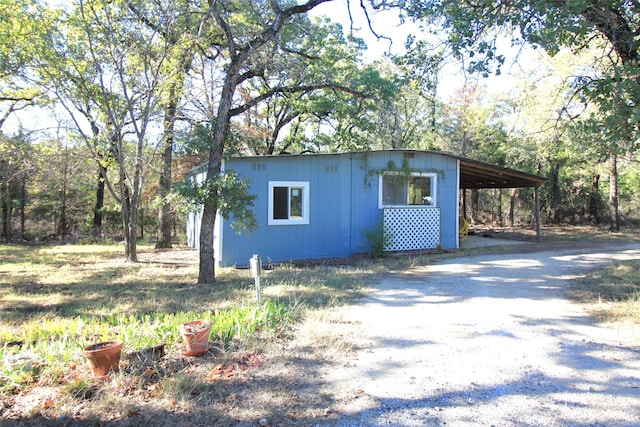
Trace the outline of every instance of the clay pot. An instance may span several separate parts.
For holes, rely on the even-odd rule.
[[[93,373],[96,377],[105,378],[111,371],[118,372],[121,352],[123,345],[123,343],[119,341],[107,341],[105,342],[95,343],[84,348],[84,355],[87,359],[91,367]]]
[[[207,320],[194,320],[196,321],[187,322],[179,326],[179,331],[186,345],[186,350],[182,352],[183,355],[188,356],[199,356],[207,352],[209,341],[209,336],[211,328],[211,322]]]

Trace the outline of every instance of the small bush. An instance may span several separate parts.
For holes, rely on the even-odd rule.
[[[371,255],[377,258],[382,258],[386,256],[386,248],[388,248],[392,242],[394,235],[385,228],[382,219],[373,226],[364,230],[362,234],[365,240],[368,251]]]

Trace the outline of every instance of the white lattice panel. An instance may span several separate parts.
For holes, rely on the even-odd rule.
[[[440,209],[431,207],[429,208],[396,208],[384,209],[384,229],[392,235],[391,242],[385,250],[392,251],[429,249],[435,248],[440,242]]]

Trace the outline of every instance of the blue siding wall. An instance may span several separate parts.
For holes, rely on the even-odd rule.
[[[444,249],[456,249],[458,240],[457,231],[458,195],[457,162],[455,158],[432,152],[408,151],[399,151],[378,151],[353,153],[353,167],[352,171],[353,175],[354,188],[352,224],[352,247],[357,248],[354,253],[367,251],[362,234],[365,229],[374,225],[382,219],[382,210],[378,209],[379,173],[386,171],[403,168],[404,163],[412,171],[437,174],[437,205],[441,210],[441,243]]]
[[[349,156],[339,155],[315,156],[297,156],[257,157],[231,160],[226,163],[227,170],[233,170],[252,181],[250,191],[257,196],[253,209],[259,228],[250,234],[237,235],[230,227],[232,221],[225,221],[223,228],[222,251],[220,259],[221,265],[245,265],[253,254],[259,254],[264,262],[270,259],[276,261],[332,257],[343,257],[351,254],[350,239],[350,229],[351,169]],[[293,181],[309,183],[309,225],[268,225],[268,186],[270,181]]]
[[[253,254],[259,254],[265,263],[269,260],[280,261],[316,258],[343,257],[368,251],[363,234],[365,230],[374,226],[382,219],[382,211],[378,206],[379,173],[390,169],[391,161],[397,170],[405,163],[412,170],[437,174],[437,205],[441,210],[441,244],[446,249],[457,248],[457,215],[458,209],[457,162],[455,158],[432,152],[410,151],[372,151],[353,153],[237,158],[226,161],[226,170],[232,170],[251,181],[250,191],[257,197],[252,208],[259,227],[250,234],[236,234],[231,227],[232,219],[222,221],[222,254],[215,254],[221,266],[246,265]],[[268,225],[268,186],[270,181],[296,181],[309,183],[309,225]],[[196,238],[196,230],[187,230],[191,240]],[[193,222],[198,217],[190,217],[190,227],[194,227]]]

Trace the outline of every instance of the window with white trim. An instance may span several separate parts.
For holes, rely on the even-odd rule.
[[[379,208],[390,207],[425,206],[436,206],[436,196],[437,174],[431,173],[412,173],[408,176],[404,174],[389,172],[380,175],[379,182]]]
[[[268,210],[269,214],[268,225],[302,225],[309,224],[309,182],[295,182],[271,181],[269,184],[269,191]]]

